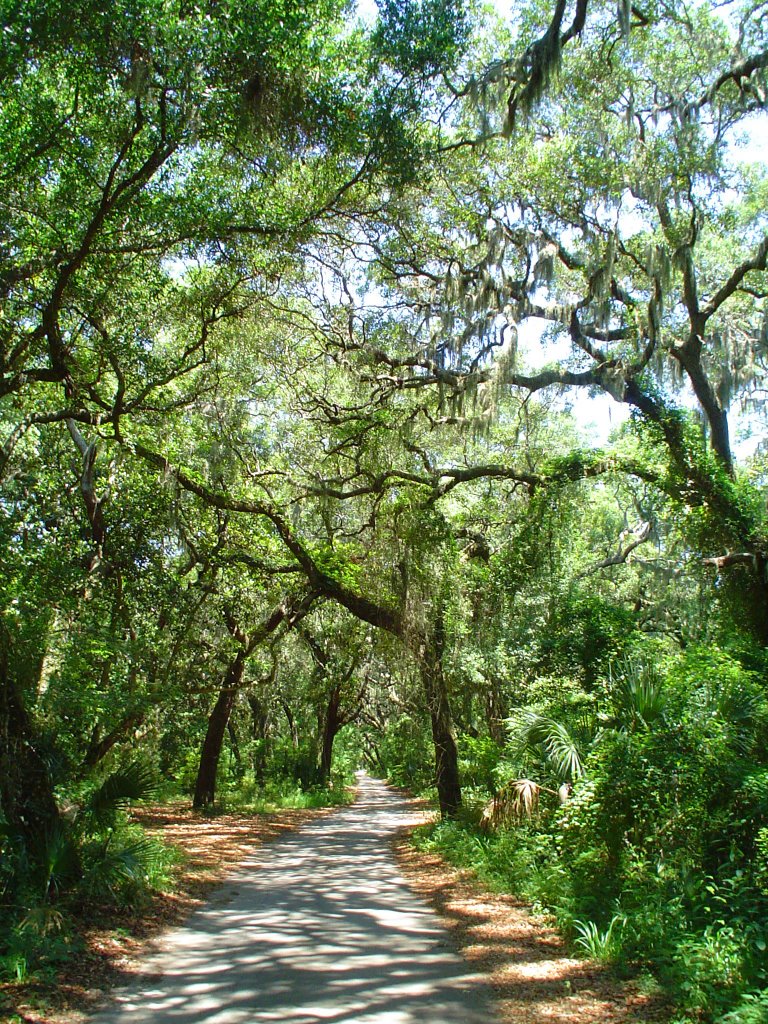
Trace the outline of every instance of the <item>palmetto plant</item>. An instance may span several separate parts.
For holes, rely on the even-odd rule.
[[[563,784],[556,793],[562,800],[573,784],[585,776],[587,755],[600,734],[606,731],[631,732],[647,730],[663,720],[666,704],[661,675],[651,661],[627,658],[612,669],[609,679],[610,714],[601,716],[602,725],[594,711],[581,708],[565,721],[542,714],[534,708],[521,708],[506,721],[515,758],[532,755],[539,760],[541,768],[552,775]],[[530,779],[516,779],[503,786],[495,798],[493,811],[489,812],[488,819],[493,825],[512,818],[520,819],[531,816],[538,808],[540,792],[556,792]]]
[[[89,898],[110,900],[120,898],[132,902],[141,897],[142,891],[146,889],[148,880],[154,875],[161,856],[161,849],[156,841],[141,835],[135,837],[121,836],[116,843],[112,835],[88,845],[85,851],[86,868],[79,889]]]
[[[645,730],[663,719],[666,703],[662,678],[657,668],[650,660],[626,658],[611,668],[610,681],[615,717],[614,727],[622,731],[632,731]]]
[[[142,762],[133,762],[114,771],[97,787],[90,792],[82,803],[74,820],[74,828],[83,834],[88,835],[113,826],[117,816],[130,802],[150,798],[156,790],[156,780],[153,771]]]
[[[747,756],[755,745],[757,734],[756,725],[764,709],[764,698],[738,681],[729,680],[720,686],[713,678],[706,681],[702,698],[696,709],[697,716],[701,722],[718,720],[726,731],[732,748],[743,756]]]
[[[523,708],[506,721],[514,752],[518,757],[532,751],[564,786],[563,793],[584,774],[584,755],[594,737],[595,723],[589,715],[576,716],[570,728],[552,718],[542,715],[530,708]],[[510,821],[521,821],[534,816],[538,810],[542,791],[560,797],[559,792],[528,778],[514,779],[502,786],[485,810],[483,819],[488,826],[496,827]]]
[[[144,765],[135,763],[116,770],[88,793],[72,819],[60,818],[41,833],[29,835],[5,823],[0,830],[0,895],[7,906],[15,906],[22,930],[45,936],[62,927],[62,915],[52,907],[68,892],[83,886],[88,894],[111,894],[124,883],[137,881],[157,855],[156,846],[148,840],[131,835],[120,836],[119,813],[130,801],[149,797],[154,790],[154,778]]]
[[[486,806],[483,812],[481,823],[483,828],[496,828],[511,821],[520,821],[533,817],[538,809],[542,787],[531,779],[517,779],[503,786]]]
[[[590,728],[590,722],[585,719],[575,722],[571,729],[563,723],[542,715],[531,709],[523,709],[508,721],[511,737],[518,753],[530,750],[539,752],[548,765],[562,781],[573,782],[584,774],[584,757],[585,749],[594,737],[594,730]]]
[[[83,872],[81,888],[88,897],[113,898],[122,888],[138,889],[153,871],[158,855],[158,844],[142,835],[136,835],[119,826],[119,814],[133,801],[150,798],[156,790],[156,779],[151,769],[141,762],[133,762],[113,772],[96,788],[91,791],[83,802],[74,820],[74,830],[82,840]]]

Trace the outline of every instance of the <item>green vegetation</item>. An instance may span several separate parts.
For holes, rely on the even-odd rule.
[[[0,905],[4,909],[1,935],[0,979],[24,981],[32,971],[43,975],[77,950],[70,932],[71,918],[88,906],[140,907],[152,892],[172,888],[172,869],[177,854],[161,842],[147,837],[139,826],[129,820],[124,809],[129,802],[153,794],[153,775],[137,762],[109,774],[99,785],[83,787],[79,803],[69,805],[64,814],[35,836],[4,821],[0,833]]]
[[[574,686],[569,701],[529,706],[509,719],[510,741],[496,767],[495,817],[472,814],[423,829],[417,840],[419,847],[439,850],[454,863],[473,867],[483,881],[499,889],[516,892],[553,916],[580,952],[606,962],[651,966],[687,1019],[720,1015],[744,997],[745,1014],[758,1012],[754,996],[765,983],[768,907],[765,861],[768,704],[762,676],[717,648],[689,647],[684,653],[648,662],[626,661],[587,697]],[[533,799],[509,798],[509,779],[528,779]],[[729,1013],[724,1020],[742,1019]]]
[[[765,904],[768,849],[765,680],[768,631],[765,410],[768,280],[768,175],[743,144],[765,132],[768,48],[762,0],[692,3],[519,0],[508,18],[464,0],[382,0],[369,23],[340,0],[123,1],[114,7],[0,0],[0,746],[0,959],[12,978],[66,952],[66,922],[84,901],[136,904],[168,878],[168,855],[126,818],[128,803],[150,793],[187,796],[198,810],[335,802],[358,765],[435,795],[443,820],[429,840],[554,913],[577,947],[606,960],[652,967],[689,1020],[755,1020],[765,1013]],[[587,407],[620,411],[609,438],[584,427]],[[484,832],[472,824],[492,798]]]

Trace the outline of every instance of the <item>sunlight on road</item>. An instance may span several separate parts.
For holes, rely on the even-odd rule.
[[[176,1024],[232,1024],[279,1021],[289,1024],[310,1024],[321,1021],[378,1024],[486,1024],[493,1020],[485,988],[449,947],[447,936],[437,917],[412,895],[396,869],[389,840],[410,819],[408,806],[381,784],[362,775],[359,802],[259,850],[185,927],[170,934],[148,967],[144,982],[118,995],[112,1008],[99,1015],[93,1024],[147,1024],[161,1021]]]

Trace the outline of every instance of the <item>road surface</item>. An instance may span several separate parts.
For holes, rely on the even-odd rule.
[[[413,819],[407,804],[379,782],[361,774],[358,802],[255,850],[205,907],[193,915],[185,926],[168,933],[134,985],[117,993],[92,1024],[343,1024],[492,1024],[494,1016],[488,990],[452,949],[448,935],[437,916],[408,889],[397,868],[389,844],[396,830]]]

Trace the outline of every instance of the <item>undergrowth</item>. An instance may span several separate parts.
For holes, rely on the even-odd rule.
[[[219,809],[258,814],[271,813],[281,809],[307,809],[340,806],[352,803],[355,798],[354,789],[339,779],[329,786],[318,786],[306,789],[295,783],[275,782],[260,786],[246,778],[238,788],[227,791],[219,805]]]
[[[469,793],[488,802],[495,784],[495,799],[481,824],[479,804],[471,799],[461,816],[423,827],[413,837],[417,848],[437,851],[454,865],[473,870],[481,882],[492,889],[513,893],[552,917],[575,951],[625,970],[651,970],[676,1009],[675,1023],[768,1024],[768,705],[761,677],[722,650],[692,647],[666,664],[622,662],[595,692],[519,709],[509,720],[510,742],[498,755],[494,783]],[[476,779],[489,771],[473,745],[464,744],[464,757]]]

